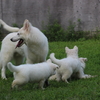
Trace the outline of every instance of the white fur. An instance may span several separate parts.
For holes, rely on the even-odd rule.
[[[78,55],[78,47],[76,46],[75,45],[73,49],[69,49],[67,46],[65,49],[67,54],[67,58],[66,58],[59,60],[54,57],[54,53],[53,52],[50,56],[50,59],[56,64],[59,66],[60,66],[60,68],[56,70],[56,74],[54,77],[53,75],[51,79],[55,79],[55,77],[57,81],[58,81],[62,80],[68,83],[67,79],[71,77],[73,75],[75,75],[75,78],[77,75],[77,78],[88,78],[93,77],[93,76],[85,74],[84,75],[85,62],[82,60],[86,60],[84,58],[80,58],[79,60]]]
[[[84,68],[86,67],[85,61],[86,63],[87,59],[87,58],[80,57],[79,59],[81,62],[81,67]]]
[[[18,65],[22,63],[24,59],[25,55],[24,48],[27,46],[23,45],[21,46],[23,47],[17,48],[15,50],[15,48],[17,44],[17,42],[12,42],[10,41],[11,37],[16,35],[18,33],[11,33],[9,34],[3,39],[1,47],[0,58],[0,63],[1,75],[2,79],[6,79],[6,73],[5,75],[6,71],[6,67],[7,63],[11,61],[12,59],[15,60],[16,65]]]
[[[32,83],[38,82],[41,88],[44,89],[44,87],[43,87],[45,82],[50,76],[55,74],[56,67],[57,68],[59,68],[59,66],[55,64],[51,63],[50,59],[49,61],[41,63],[35,64],[26,64],[20,65],[16,67],[17,66],[11,65],[13,64],[9,62],[7,65],[9,70],[12,72],[14,72],[14,79],[12,83],[12,88],[22,85],[29,82],[34,82]]]
[[[6,79],[6,74],[5,76],[6,68],[7,63],[11,61],[13,57],[14,58],[15,58],[17,65],[21,64],[23,60],[24,56],[26,59],[26,63],[37,63],[46,61],[46,59],[48,52],[48,41],[45,35],[37,28],[32,26],[30,22],[27,20],[25,20],[25,21],[22,28],[17,32],[11,33],[9,34],[3,39],[1,47],[0,63],[1,69],[2,67],[1,74],[2,79]],[[16,48],[16,45],[19,43],[17,42],[21,39],[25,40],[24,41],[22,46]],[[13,26],[12,28],[10,27],[9,29],[8,25],[5,24],[7,23],[3,23],[3,26],[8,29],[12,31],[13,30]]]
[[[2,20],[0,18],[0,25],[2,25],[4,29],[10,32],[15,32],[19,31],[19,28],[15,27],[12,27],[8,25]]]
[[[87,61],[87,58],[85,58],[82,57],[78,59],[81,61],[81,66],[83,69],[83,71],[86,66],[85,62]],[[56,74],[54,75],[53,75],[48,79],[51,80],[56,80]],[[77,78],[78,78],[78,73],[73,73],[70,78],[72,77]]]

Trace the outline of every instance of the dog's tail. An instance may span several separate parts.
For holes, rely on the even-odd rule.
[[[60,68],[61,65],[61,60],[56,59],[54,55],[56,54],[52,53],[51,52],[50,57],[51,61],[58,65],[59,65]]]
[[[4,29],[10,32],[15,32],[19,31],[19,28],[15,27],[12,27],[8,25],[2,20],[0,18],[0,27],[2,25]]]
[[[8,62],[7,66],[10,71],[13,72],[19,72],[18,68],[15,66],[10,62]]]

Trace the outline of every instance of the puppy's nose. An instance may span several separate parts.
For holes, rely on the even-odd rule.
[[[13,41],[12,37],[10,40]]]

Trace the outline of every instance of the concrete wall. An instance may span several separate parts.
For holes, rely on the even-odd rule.
[[[84,30],[92,30],[92,31],[99,27],[100,30],[100,20],[99,22],[100,16],[100,0],[0,0],[0,18],[4,20],[7,24],[12,25],[13,23],[17,23],[18,25],[22,25],[25,19],[29,19],[29,20],[33,25],[34,26],[40,28],[38,29],[43,29],[43,26],[47,25],[50,20],[50,22],[57,19],[62,26],[62,27],[66,29],[69,24],[69,20],[70,20],[77,23],[77,20],[80,19],[81,21],[81,28]]]

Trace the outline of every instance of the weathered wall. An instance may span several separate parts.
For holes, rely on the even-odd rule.
[[[0,0],[0,18],[4,20],[7,24],[12,25],[12,23],[16,23],[21,26],[25,19],[29,19],[32,24],[37,27],[41,29],[43,28],[43,25],[47,25],[49,21],[55,20],[58,19],[63,28],[65,28],[66,29],[69,24],[69,20],[74,21],[72,22],[77,22],[78,19],[82,20],[81,21],[81,28],[84,30],[96,30],[94,29],[99,28],[100,30],[100,21],[99,23],[100,15],[100,0]]]

